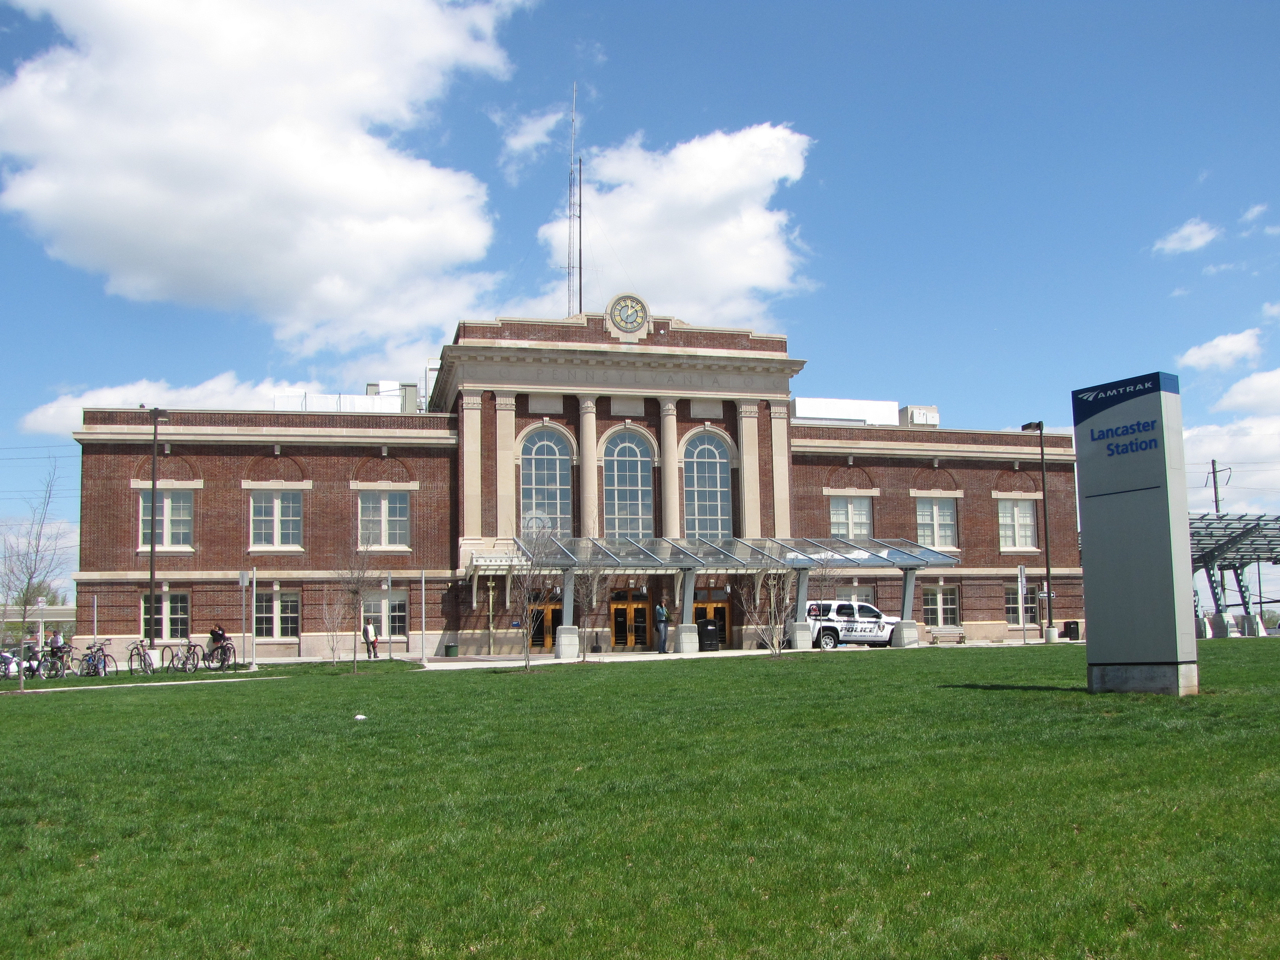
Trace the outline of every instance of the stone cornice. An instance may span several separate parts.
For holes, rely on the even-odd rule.
[[[453,430],[426,429],[422,430],[332,427],[218,426],[165,426],[160,439],[167,443],[187,443],[313,445],[332,445],[457,446],[457,432]],[[151,425],[89,425],[73,433],[73,439],[81,443],[152,443],[152,429]]]
[[[817,455],[941,459],[950,461],[973,460],[1021,461],[1030,467],[1039,460],[1039,450],[1034,448],[989,444],[966,444],[935,442],[881,441],[803,438],[791,438],[792,455]],[[1068,448],[1046,448],[1046,462],[1061,463],[1075,463],[1075,450]]]

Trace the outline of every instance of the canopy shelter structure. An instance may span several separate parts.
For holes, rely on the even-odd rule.
[[[1243,572],[1249,565],[1265,563],[1280,564],[1280,515],[1205,513],[1189,517],[1193,571],[1205,570],[1217,615],[1224,615],[1230,606],[1224,596],[1222,574],[1231,570],[1236,582],[1245,616],[1253,616],[1251,594]]]
[[[598,570],[610,575],[680,574],[683,598],[682,623],[693,624],[695,577],[700,574],[726,575],[784,572],[796,573],[796,610],[805,609],[809,577],[815,569],[832,574],[853,574],[869,568],[897,568],[903,572],[902,620],[910,620],[916,573],[921,569],[954,567],[958,559],[904,539],[776,539],[560,538],[544,535],[515,540],[516,554],[472,556],[469,567],[474,607],[479,580],[483,576],[506,575],[509,605],[511,575],[532,568],[561,572],[565,625],[572,625],[574,575]]]

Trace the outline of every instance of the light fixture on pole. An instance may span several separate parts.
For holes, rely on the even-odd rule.
[[[1041,493],[1046,581],[1046,603],[1047,621],[1044,639],[1049,640],[1049,631],[1054,630],[1053,604],[1053,593],[1050,556],[1050,537],[1048,517],[1048,504],[1047,473],[1043,421],[1025,423],[1021,429],[1025,432],[1039,432],[1042,484]]]
[[[168,412],[159,408],[151,408],[150,413],[153,423],[153,446],[151,464],[151,474],[149,552],[149,600],[147,630],[150,648],[155,649],[155,625],[157,617],[155,583],[156,536],[157,494],[158,427],[160,422],[169,422]]]

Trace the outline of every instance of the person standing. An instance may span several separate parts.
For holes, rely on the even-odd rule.
[[[366,648],[367,659],[378,658],[378,632],[373,618],[367,618],[363,631],[363,635]]]
[[[667,645],[669,621],[669,614],[663,597],[655,607],[654,614],[657,636],[657,649],[661,655],[667,652]]]

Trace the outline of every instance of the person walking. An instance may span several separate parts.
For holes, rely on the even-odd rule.
[[[363,631],[363,635],[366,648],[367,659],[378,658],[378,642],[379,638],[373,618],[367,618]]]
[[[669,613],[663,597],[655,607],[654,614],[657,636],[657,649],[660,654],[667,654],[667,645],[669,622]]]

